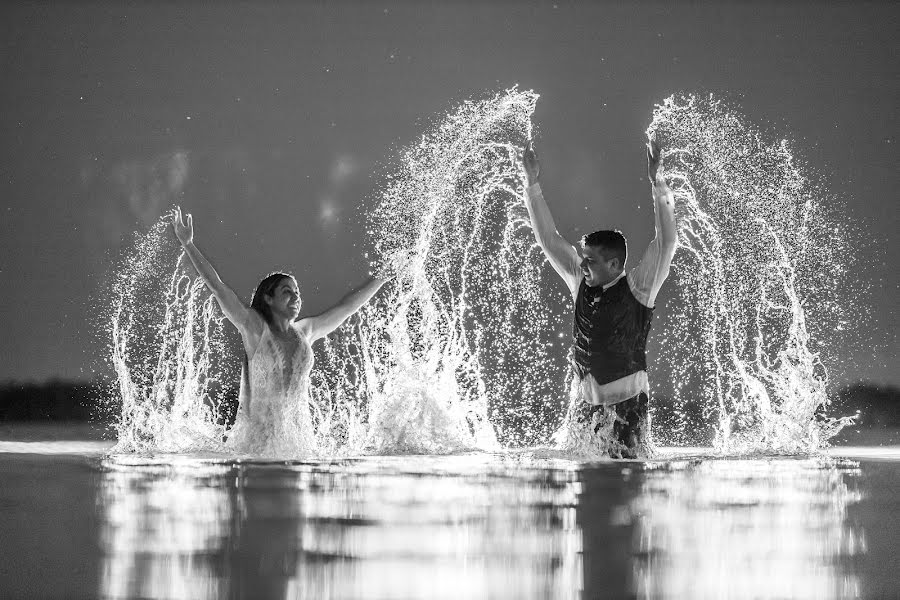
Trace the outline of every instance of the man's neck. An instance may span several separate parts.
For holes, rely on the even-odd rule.
[[[603,290],[605,291],[617,283],[621,278],[625,276],[625,274],[624,269],[620,274],[607,283],[602,285]]]

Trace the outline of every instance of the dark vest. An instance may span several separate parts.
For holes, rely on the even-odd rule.
[[[642,305],[632,294],[626,276],[604,291],[601,285],[591,289],[582,278],[576,299],[573,332],[572,362],[578,376],[583,379],[590,372],[599,384],[605,384],[646,369],[645,349],[654,309]]]

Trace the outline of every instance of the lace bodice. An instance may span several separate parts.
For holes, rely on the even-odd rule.
[[[314,454],[315,444],[309,411],[308,394],[309,374],[313,365],[312,348],[295,323],[285,335],[277,334],[266,325],[254,354],[248,360],[243,374],[238,412],[227,443],[232,450],[257,456],[288,458],[299,458]]]

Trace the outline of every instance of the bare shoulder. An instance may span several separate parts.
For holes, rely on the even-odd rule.
[[[261,340],[265,330],[268,326],[262,316],[254,309],[248,308],[243,330],[241,331],[243,343],[248,356],[252,357]]]
[[[314,330],[314,317],[305,317],[294,321],[292,326],[297,331],[309,342],[311,343]]]
[[[245,323],[245,327],[249,334],[261,335],[267,326],[264,318],[258,312],[258,311],[252,308],[248,308]]]

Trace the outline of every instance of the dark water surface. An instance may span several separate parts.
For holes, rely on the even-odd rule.
[[[218,456],[105,456],[109,442],[64,440],[65,435],[45,436],[42,442],[6,433],[0,447],[0,598],[606,598],[900,598],[900,448],[839,448],[822,457],[730,459],[703,456],[703,449],[673,451],[668,459],[643,462],[581,462],[551,457],[542,451],[450,456],[369,457],[315,462],[253,462]]]

